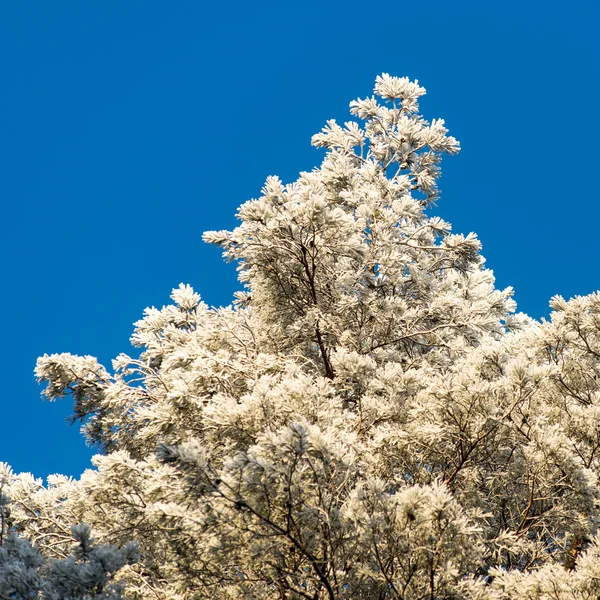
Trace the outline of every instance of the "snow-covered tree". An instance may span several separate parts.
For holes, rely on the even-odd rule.
[[[29,540],[18,535],[19,526],[11,527],[12,520],[11,508],[17,504],[20,508],[32,512],[33,524],[29,531],[44,529],[47,519],[57,525],[61,520],[57,515],[34,508],[30,498],[25,494],[25,503],[15,502],[5,493],[5,489],[17,490],[21,483],[32,483],[33,479],[26,475],[15,476],[6,464],[0,463],[0,598],[8,600],[118,600],[122,598],[123,586],[115,582],[115,574],[124,567],[137,561],[137,545],[130,542],[120,549],[107,545],[97,545],[92,537],[90,526],[83,524],[72,524],[66,532],[64,523],[51,529],[47,536],[41,535],[37,541],[47,550],[52,547],[59,558],[44,556],[38,547]],[[38,483],[38,491],[43,495],[48,495]]]
[[[55,477],[45,489],[25,476],[13,477],[6,489],[13,502],[12,525],[49,560],[65,560],[72,523],[88,522],[101,543],[122,547],[134,540],[140,545],[141,560],[118,571],[127,598],[374,599],[590,599],[600,597],[600,559],[598,550],[600,441],[600,296],[552,301],[552,321],[539,323],[515,312],[511,289],[496,290],[492,272],[485,267],[476,235],[452,235],[449,224],[430,214],[439,193],[440,157],[460,149],[440,120],[427,121],[418,113],[418,98],[426,92],[418,83],[384,74],[376,79],[374,96],[349,105],[358,122],[328,123],[312,142],[327,151],[321,165],[289,185],[269,176],[259,198],[241,205],[236,230],[205,233],[205,240],[220,245],[226,258],[237,263],[243,289],[228,308],[208,308],[188,285],[172,291],[173,305],[147,309],[131,340],[142,350],[138,359],[120,354],[110,372],[93,358],[65,354],[40,357],[36,370],[50,400],[70,395],[87,440],[102,451],[78,481]]]

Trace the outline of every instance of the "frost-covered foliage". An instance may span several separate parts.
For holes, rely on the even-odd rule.
[[[65,531],[66,526],[60,515],[33,508],[37,504],[31,499],[25,498],[12,503],[10,497],[3,491],[9,487],[13,492],[21,487],[21,480],[31,480],[28,476],[15,477],[5,464],[0,463],[0,599],[13,600],[118,600],[122,598],[123,586],[115,582],[115,574],[124,567],[137,561],[138,556],[137,545],[129,542],[121,550],[109,545],[97,545],[87,524],[73,524]],[[39,547],[27,539],[18,535],[21,524],[11,527],[15,519],[11,511],[13,507],[31,512],[29,533],[44,527],[47,520],[55,525],[47,528],[46,534],[37,536]],[[55,512],[61,512],[56,503],[51,503]],[[38,489],[37,494],[52,495]],[[48,552],[44,557],[40,547]],[[53,559],[52,554],[61,556]]]
[[[350,103],[356,119],[341,126],[331,120],[312,142],[326,151],[322,165],[286,186],[276,177],[268,178],[260,197],[240,206],[236,230],[206,233],[205,240],[220,245],[227,259],[237,263],[243,288],[230,308],[208,308],[188,285],[174,290],[170,307],[147,309],[131,340],[142,350],[139,359],[120,354],[109,371],[92,358],[65,354],[40,357],[36,370],[50,400],[71,395],[86,438],[103,451],[78,481],[56,477],[45,487],[24,475],[9,477],[6,489],[13,502],[12,527],[40,550],[24,550],[48,561],[68,561],[72,523],[88,522],[101,543],[123,548],[134,539],[141,547],[140,563],[122,568],[117,575],[127,598],[190,599],[451,599],[590,599],[600,597],[599,517],[600,433],[600,296],[552,301],[552,321],[539,323],[515,313],[510,289],[496,290],[491,270],[486,270],[476,235],[451,234],[449,224],[429,213],[438,196],[439,158],[460,149],[440,120],[425,121],[418,111],[418,98],[426,92],[416,82],[384,75],[376,79],[375,96]]]

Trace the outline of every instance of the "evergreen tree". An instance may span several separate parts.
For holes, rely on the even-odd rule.
[[[65,354],[40,357],[36,371],[50,400],[70,395],[88,441],[102,450],[78,481],[56,478],[45,489],[25,475],[10,477],[13,525],[51,560],[64,551],[70,523],[88,522],[102,543],[121,547],[134,540],[140,545],[141,561],[118,572],[128,598],[172,599],[443,599],[590,599],[600,597],[598,527],[600,296],[553,301],[552,321],[539,323],[515,312],[511,289],[496,290],[492,272],[485,268],[477,236],[451,234],[450,225],[429,213],[437,198],[440,156],[459,152],[441,120],[426,121],[418,112],[418,98],[426,92],[418,83],[384,74],[376,79],[374,97],[350,103],[351,112],[360,122],[328,123],[312,142],[327,151],[321,166],[285,186],[277,177],[268,178],[260,197],[240,206],[236,230],[205,233],[205,240],[221,246],[227,259],[237,263],[243,288],[229,308],[208,308],[188,285],[173,290],[171,306],[147,309],[131,340],[143,351],[138,359],[120,354],[110,373],[93,358]]]
[[[71,525],[67,534],[56,544],[57,538],[61,538],[61,533],[51,535],[40,544],[46,548],[59,545],[64,548],[57,551],[61,558],[50,558],[43,556],[38,547],[16,533],[19,528],[11,528],[11,500],[2,490],[10,483],[14,483],[11,470],[4,464],[0,464],[0,599],[13,600],[118,600],[122,598],[123,586],[114,582],[114,574],[127,565],[137,561],[137,548],[133,542],[120,549],[106,545],[94,544],[89,525]],[[37,521],[43,521],[44,515],[37,513],[35,517]]]

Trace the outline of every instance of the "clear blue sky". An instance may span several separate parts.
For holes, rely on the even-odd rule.
[[[598,202],[600,51],[597,29],[600,15],[592,2],[353,2],[169,2],[104,0],[95,2],[4,2],[0,8],[0,178],[3,217],[0,305],[3,316],[0,460],[41,477],[56,471],[76,475],[89,465],[90,450],[85,447],[77,427],[66,427],[69,403],[44,403],[32,373],[37,355],[64,351],[97,356],[105,363],[128,347],[133,324],[146,306],[166,304],[171,288],[190,282],[210,305],[227,305],[237,285],[233,266],[222,263],[219,251],[201,243],[203,230],[234,227],[236,206],[258,194],[266,176],[275,173],[288,182],[320,161],[321,153],[310,146],[310,137],[330,118],[346,119],[349,100],[369,94],[376,75],[382,72],[418,79],[429,91],[421,106],[427,118],[445,118],[451,133],[462,142],[463,152],[444,161],[443,196],[436,211],[460,232],[477,231],[499,286],[514,285],[519,309],[539,318],[548,314],[547,302],[553,294],[586,294],[600,288],[597,242]]]

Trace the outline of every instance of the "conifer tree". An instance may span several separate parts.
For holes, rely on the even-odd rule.
[[[40,545],[45,548],[62,546],[54,552],[61,558],[53,558],[42,555],[40,548],[18,534],[19,527],[11,527],[11,500],[4,490],[10,483],[16,492],[15,478],[8,466],[0,462],[0,598],[8,600],[34,599],[45,600],[118,600],[122,599],[123,586],[114,581],[115,574],[125,566],[137,562],[137,548],[135,543],[129,543],[120,549],[107,545],[98,545],[92,537],[90,527],[84,524],[71,525],[67,533],[63,530],[49,535]],[[41,523],[44,519],[44,514],[34,512],[35,520]],[[28,497],[24,510],[32,510]],[[22,480],[28,480],[26,475]]]
[[[138,359],[120,354],[109,371],[90,356],[55,355],[39,358],[36,373],[51,400],[69,395],[86,438],[101,451],[78,481],[55,479],[45,488],[24,476],[13,476],[6,490],[14,503],[13,524],[49,560],[64,552],[69,525],[85,521],[102,543],[122,547],[135,540],[141,551],[140,561],[118,571],[125,597],[171,599],[443,599],[590,599],[600,597],[598,531],[600,296],[552,301],[552,321],[539,323],[516,313],[511,289],[496,290],[492,272],[485,267],[476,235],[451,234],[450,225],[431,213],[439,195],[440,158],[460,150],[441,120],[426,121],[418,111],[418,99],[426,92],[418,83],[385,74],[377,78],[373,97],[351,102],[350,111],[357,120],[340,125],[330,120],[312,143],[327,152],[321,165],[288,184],[269,176],[260,197],[240,206],[238,228],[203,235],[237,265],[243,289],[228,308],[208,308],[192,288],[184,284],[172,292],[173,305],[147,309],[131,340],[142,351]]]

